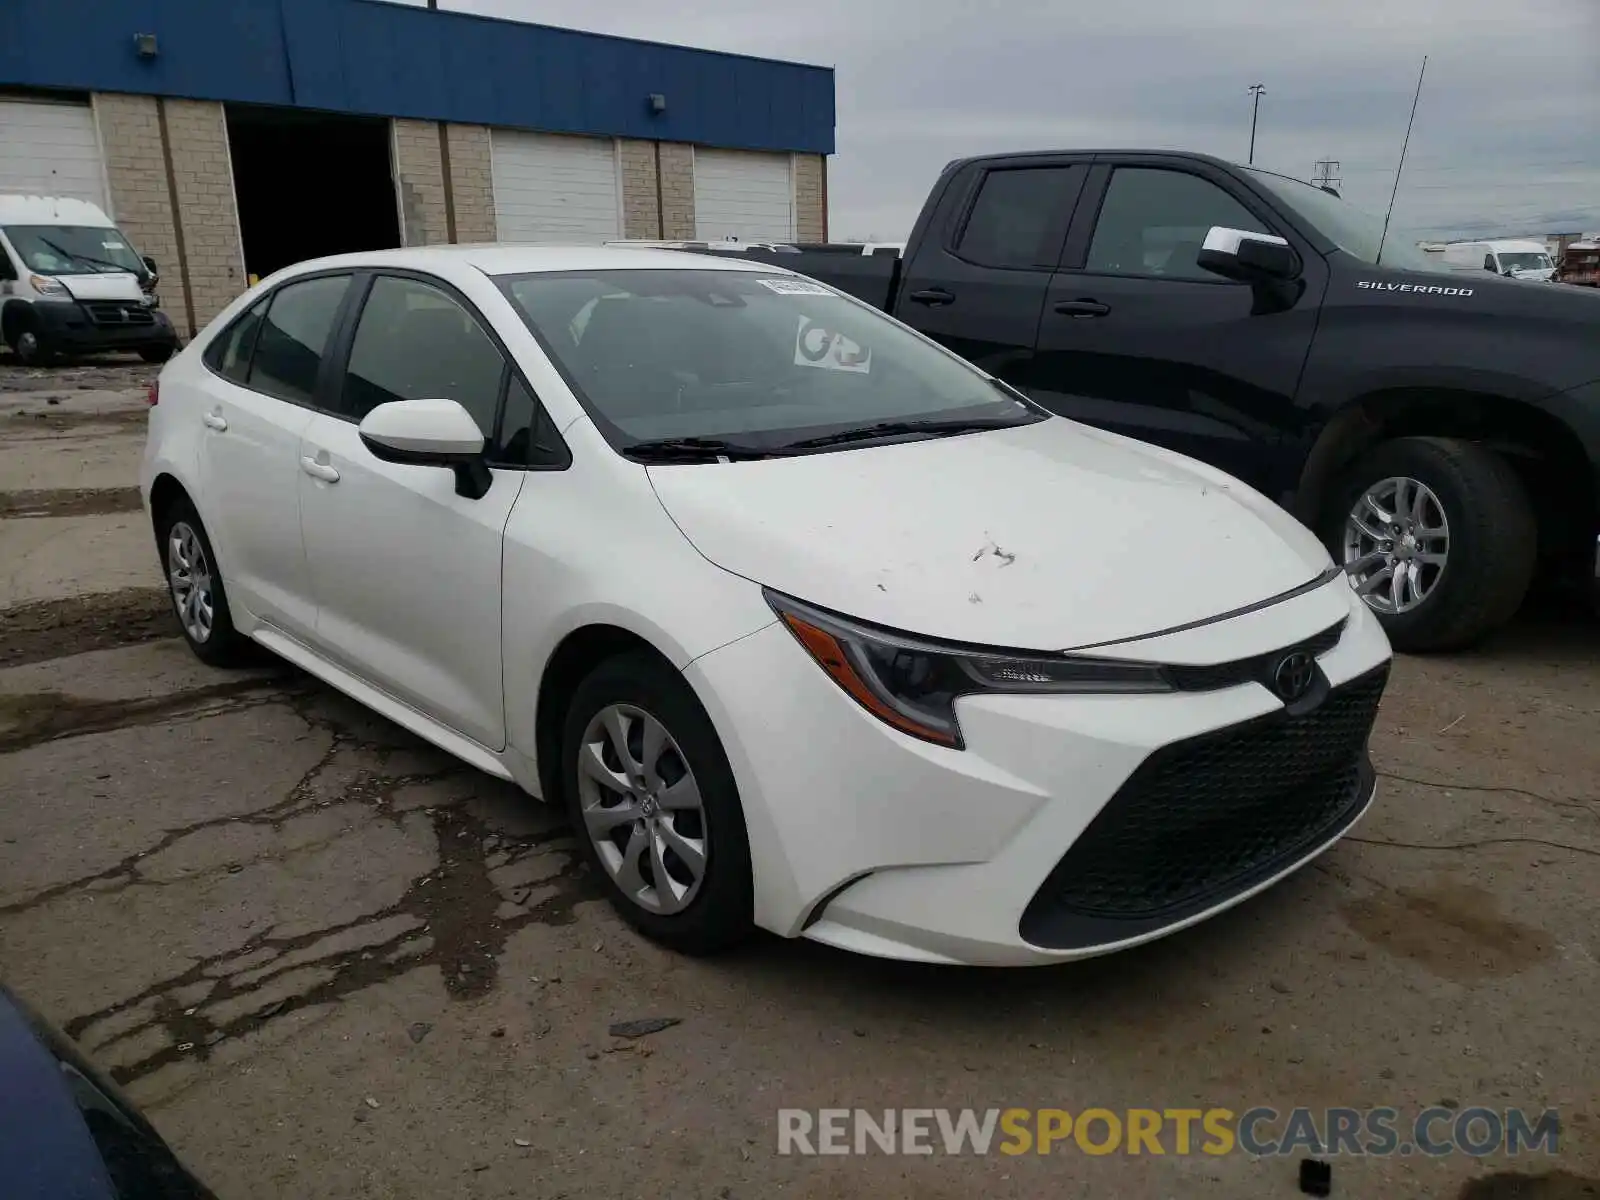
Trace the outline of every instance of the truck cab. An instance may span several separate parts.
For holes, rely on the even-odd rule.
[[[107,215],[94,204],[76,199],[37,196],[0,195],[0,338],[24,364],[44,363],[57,354],[131,349],[150,362],[165,361],[179,345],[175,329],[157,304],[155,262],[140,256]]]
[[[1544,282],[1555,279],[1556,266],[1543,242],[1525,239],[1498,239],[1496,240],[1453,242],[1444,244],[1443,255],[1445,263],[1453,269],[1466,270],[1481,269],[1504,277]]]

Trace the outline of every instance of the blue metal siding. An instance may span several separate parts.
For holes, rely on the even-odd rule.
[[[367,0],[0,0],[0,85],[165,95],[526,128],[581,134],[660,139],[739,148],[829,153],[834,149],[834,81],[831,69],[630,40]],[[154,60],[140,60],[133,49],[137,33],[156,33],[160,52]],[[666,95],[667,112],[651,115],[646,102],[650,92]]]

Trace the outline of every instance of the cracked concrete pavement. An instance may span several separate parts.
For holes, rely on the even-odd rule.
[[[178,1151],[223,1196],[860,1197],[1293,1196],[1296,1162],[1242,1157],[782,1157],[775,1152],[778,1107],[1142,1107],[1519,1106],[1562,1111],[1560,1157],[1336,1159],[1335,1195],[1578,1198],[1600,1187],[1600,627],[1555,616],[1527,619],[1472,655],[1398,661],[1373,744],[1383,790],[1369,819],[1313,867],[1223,918],[1132,953],[1053,970],[953,971],[873,961],[768,938],[725,960],[684,960],[642,942],[609,913],[556,816],[509,787],[467,769],[289,667],[215,673],[188,655],[162,602],[149,534],[129,497],[142,434],[142,366],[73,367],[35,374],[0,366],[0,977],[57,1021],[129,1089]],[[682,1023],[637,1041],[608,1036],[613,1021],[666,1016]]]

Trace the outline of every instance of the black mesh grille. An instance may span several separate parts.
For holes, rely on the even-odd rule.
[[[153,311],[136,301],[87,301],[84,306],[95,325],[149,325],[154,323]]]
[[[1372,774],[1365,750],[1388,674],[1387,666],[1335,689],[1313,710],[1294,716],[1288,710],[1158,750],[1133,773],[1052,871],[1023,914],[1020,933],[1032,944],[1062,948],[1106,943],[1165,926],[1220,902],[1272,875],[1355,820],[1370,793]]]
[[[1295,646],[1285,647],[1267,654],[1218,664],[1198,666],[1168,666],[1163,669],[1178,689],[1188,691],[1211,691],[1251,681],[1261,682],[1270,687],[1270,674],[1272,667],[1284,654],[1293,649],[1305,649],[1317,658],[1335,647],[1341,638],[1346,621],[1342,619],[1336,624]]]

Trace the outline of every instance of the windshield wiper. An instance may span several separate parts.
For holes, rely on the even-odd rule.
[[[110,269],[104,272],[97,270],[90,273],[110,273],[114,272],[136,274],[136,272],[108,260],[100,259],[90,255],[71,252],[48,238],[39,237],[40,242],[56,253],[68,259],[97,266],[103,266]]]
[[[952,419],[946,420],[920,419],[884,421],[787,443],[782,448],[786,451],[819,448],[900,435],[925,434],[937,436],[1008,428],[1032,422],[1012,419]]]
[[[626,456],[644,461],[690,461],[721,458],[732,460],[746,460],[772,457],[774,451],[744,443],[709,437],[686,436],[643,440],[624,447],[622,451]]]

